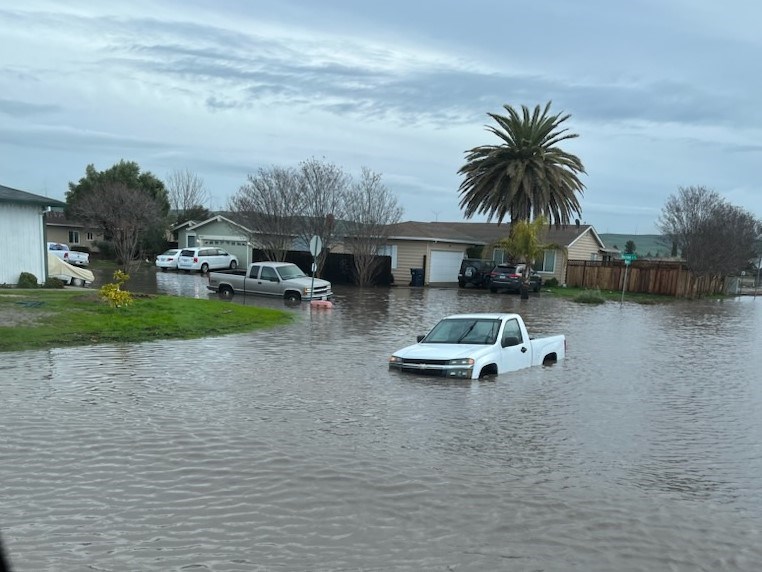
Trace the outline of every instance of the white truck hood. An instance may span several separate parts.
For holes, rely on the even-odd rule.
[[[475,359],[488,352],[494,346],[481,344],[455,344],[433,343],[418,343],[413,345],[406,347],[393,354],[399,357],[405,359],[449,360],[454,359],[468,358],[470,357]]]

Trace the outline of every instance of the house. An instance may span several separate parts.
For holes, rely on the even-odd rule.
[[[0,265],[0,285],[17,285],[21,272],[31,272],[40,282],[44,282],[47,275],[47,259],[45,217],[52,208],[63,209],[65,203],[57,200],[0,185],[0,242],[3,252],[3,261]]]
[[[384,250],[379,253],[392,257],[392,273],[397,284],[408,284],[411,279],[411,269],[423,269],[424,285],[453,285],[457,283],[457,276],[462,259],[467,257],[467,251],[475,247],[483,247],[482,257],[503,263],[506,253],[492,245],[509,234],[510,224],[459,222],[416,222],[410,221],[391,225],[390,237]],[[561,283],[565,282],[567,260],[600,260],[609,254],[602,240],[591,225],[565,225],[560,227],[550,226],[542,242],[555,246],[545,251],[543,258],[533,267],[545,280],[556,278]]]
[[[67,219],[64,213],[54,211],[47,214],[46,219],[47,234],[49,242],[58,242],[67,244],[71,247],[81,247],[86,249],[90,252],[98,252],[97,241],[102,240],[104,236],[99,232],[95,232],[87,228],[80,222]]]
[[[202,222],[187,221],[172,228],[173,238],[176,237],[178,248],[186,248],[206,246],[216,246],[225,250],[237,257],[240,265],[247,265],[252,262],[252,246],[248,237],[250,233],[247,229],[222,215],[217,215]]]

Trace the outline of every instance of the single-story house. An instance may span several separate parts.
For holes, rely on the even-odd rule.
[[[0,243],[3,253],[3,261],[0,265],[0,284],[9,285],[17,285],[21,272],[31,272],[40,282],[44,282],[47,275],[46,215],[52,208],[63,209],[65,202],[0,185]]]
[[[417,222],[409,221],[393,225],[387,245],[382,254],[391,256],[395,283],[402,285],[411,282],[411,269],[423,269],[424,285],[455,285],[462,260],[467,257],[467,251],[475,247],[483,247],[481,258],[491,259],[498,263],[505,261],[505,252],[493,246],[495,242],[508,236],[510,224],[459,222]],[[609,255],[604,244],[591,225],[565,225],[559,227],[549,226],[542,242],[555,246],[546,250],[542,259],[534,268],[545,280],[556,278],[561,283],[565,282],[567,260],[600,260]]]
[[[222,215],[217,215],[202,222],[188,221],[175,226],[171,229],[172,235],[176,237],[178,248],[187,248],[207,246],[215,246],[223,249],[237,257],[241,266],[248,266],[252,261],[252,251],[253,247],[248,238],[249,231],[240,225]]]
[[[46,219],[48,242],[56,242],[68,244],[71,247],[83,247],[92,252],[99,252],[96,242],[103,239],[102,233],[93,231],[87,228],[80,222],[67,219],[64,213],[54,211],[47,214]]]

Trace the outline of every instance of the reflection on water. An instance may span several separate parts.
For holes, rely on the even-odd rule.
[[[334,309],[317,311],[304,304],[289,309],[299,318],[294,323],[274,330],[207,339],[10,353],[0,356],[0,387],[3,397],[0,491],[3,538],[16,570],[729,570],[757,570],[762,559],[762,423],[760,391],[762,304],[751,299],[648,306],[609,304],[593,308],[543,296],[522,301],[518,296],[459,289],[338,289]],[[534,367],[487,382],[438,380],[389,372],[386,357],[450,312],[520,311],[535,334],[565,333],[569,358],[551,367]],[[206,298],[204,276],[154,272],[156,292]],[[281,300],[236,297],[232,302],[286,308]]]

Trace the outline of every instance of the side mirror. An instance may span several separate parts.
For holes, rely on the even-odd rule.
[[[503,338],[501,346],[503,347],[512,347],[520,344],[519,338],[515,336],[510,336]]]
[[[424,339],[425,335],[418,335],[416,338],[417,342],[419,343]]]

